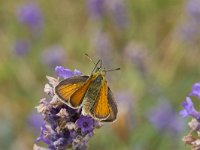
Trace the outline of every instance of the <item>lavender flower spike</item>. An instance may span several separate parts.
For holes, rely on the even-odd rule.
[[[194,150],[199,150],[200,148],[200,112],[195,109],[194,106],[194,105],[190,97],[186,97],[186,101],[182,103],[182,105],[184,108],[181,112],[180,110],[180,115],[182,115],[184,117],[191,116],[192,118],[192,119],[188,124],[191,130],[190,131],[186,136],[184,136],[182,140],[185,144],[190,145],[191,149]],[[190,96],[197,96],[200,100],[200,81],[199,83],[195,83],[192,88],[192,90],[189,95]]]
[[[59,80],[55,78],[47,76],[48,82],[50,83],[45,84],[44,92],[51,98],[46,99],[46,98],[41,99],[39,106],[36,107],[38,112],[42,114],[44,122],[41,128],[40,136],[36,139],[35,143],[41,142],[45,143],[50,150],[64,150],[68,148],[71,148],[75,150],[84,150],[87,148],[87,144],[89,140],[94,134],[94,129],[99,128],[99,122],[88,116],[83,116],[81,110],[82,109],[74,109],[61,102],[58,98],[54,91],[55,86],[59,83]],[[77,70],[72,71],[61,66],[56,66],[55,70],[58,76],[62,78],[67,78],[75,75],[79,75],[82,73]],[[47,150],[35,144],[34,146],[34,150]]]
[[[191,97],[186,97],[186,102],[183,102],[182,105],[184,108],[181,112],[180,110],[180,115],[184,117],[191,116],[196,119],[196,120],[200,122],[200,112],[196,111],[193,105],[193,103],[191,99],[189,98]]]
[[[30,45],[28,41],[21,39],[22,40],[17,40],[14,44],[13,51],[16,56],[24,56],[28,53],[30,49]]]
[[[95,19],[101,19],[104,11],[104,1],[106,0],[87,0],[89,12],[92,18],[93,17]]]
[[[200,98],[200,82],[198,83],[193,84],[192,89],[192,90],[189,94],[189,96],[196,96],[199,100]]]

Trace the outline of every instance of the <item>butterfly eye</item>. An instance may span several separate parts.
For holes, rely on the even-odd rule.
[[[98,83],[102,81],[103,77],[102,79],[102,76],[98,76],[96,79]]]

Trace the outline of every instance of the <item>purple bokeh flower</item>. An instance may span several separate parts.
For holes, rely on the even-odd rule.
[[[190,47],[190,49],[192,45],[193,47],[199,43],[200,25],[200,1],[198,0],[187,0],[186,3],[185,9],[186,13],[186,17],[184,23],[177,27],[177,32],[180,37],[180,39],[184,41],[184,43],[188,44]]]
[[[184,117],[191,116],[197,120],[200,121],[200,112],[196,111],[196,109],[195,109],[192,101],[190,97],[186,97],[186,101],[182,103],[182,105],[184,108],[184,109],[180,111],[180,115]]]
[[[95,50],[97,54],[101,57],[104,64],[103,65],[107,68],[111,67],[109,61],[112,56],[113,56],[112,49],[113,49],[112,45],[111,40],[108,34],[99,30],[95,31],[91,39],[92,41],[90,42],[95,44],[93,45]]]
[[[87,144],[89,140],[93,135],[94,129],[99,127],[98,121],[88,116],[83,116],[81,109],[74,109],[60,101],[54,91],[55,86],[59,83],[58,79],[51,77],[47,77],[49,83],[45,85],[45,90],[44,88],[45,93],[49,95],[50,99],[44,98],[40,100],[40,104],[36,107],[38,112],[42,114],[44,123],[41,127],[41,131],[39,136],[35,142],[37,143],[40,141],[48,145],[48,149],[55,150],[60,149],[58,150],[63,150],[67,148],[71,148],[78,150],[80,149],[83,150],[87,148]],[[77,70],[72,71],[61,66],[56,66],[55,70],[58,76],[64,78],[70,77],[75,75],[79,75],[82,73]],[[41,148],[35,144],[34,147],[36,149]]]
[[[14,46],[13,51],[16,56],[24,56],[28,53],[30,49],[30,45],[28,41],[24,40],[17,40],[14,44]]]
[[[106,2],[109,2],[107,3],[111,16],[111,17],[113,20],[115,24],[116,25],[121,29],[126,28],[128,24],[128,19],[125,5],[125,1],[121,0],[111,0]]]
[[[148,69],[147,65],[148,57],[147,51],[148,51],[144,44],[133,42],[135,41],[130,41],[132,42],[129,42],[126,46],[124,50],[124,55],[125,59],[129,60],[133,65],[134,63],[134,67],[135,65],[136,67],[140,72],[143,76],[145,76],[148,70],[146,69]]]
[[[189,20],[191,21],[186,22],[179,27],[178,28],[178,32],[179,32],[182,39],[183,40],[187,43],[189,43],[193,44],[197,42],[199,33],[200,33],[200,29],[198,24],[195,24],[197,23],[193,20]]]
[[[41,60],[45,65],[53,67],[57,66],[62,64],[64,59],[65,59],[64,53],[64,49],[60,46],[54,45],[56,46],[52,46],[44,50],[42,54]]]
[[[102,16],[104,12],[104,1],[106,0],[87,0],[87,4],[88,6],[89,12],[92,18],[97,19],[103,18],[102,17]]]
[[[28,118],[28,124],[32,127],[37,130],[41,129],[40,128],[44,123],[43,119],[41,114],[35,112],[31,114],[30,115]]]
[[[35,31],[42,28],[43,26],[43,19],[42,14],[40,9],[36,4],[32,3],[27,3],[23,5],[18,8],[17,13],[17,18],[19,22],[25,25],[31,29]]]
[[[194,19],[194,21],[195,19],[197,23],[200,23],[200,1],[198,0],[187,0],[186,10],[188,15]]]
[[[108,55],[106,55],[109,51],[110,48],[111,50],[111,42],[109,37],[107,33],[99,31],[95,34],[95,39],[94,37],[95,43],[95,47],[98,53],[102,56],[106,57]]]
[[[168,101],[165,100],[160,102],[149,110],[147,115],[149,120],[155,127],[156,128],[163,131],[164,129],[170,132],[171,133],[180,133],[183,129],[182,123],[180,119],[175,111],[171,105]]]
[[[126,28],[128,24],[128,19],[125,4],[124,4],[125,2],[121,0],[112,0],[108,1],[104,0],[87,0],[87,3],[90,16],[95,19],[102,19],[105,14],[107,18],[108,16],[112,21],[113,19],[114,24],[121,29]]]
[[[200,101],[200,81],[199,83],[195,83],[192,87],[192,90],[189,94],[189,96],[196,96]]]

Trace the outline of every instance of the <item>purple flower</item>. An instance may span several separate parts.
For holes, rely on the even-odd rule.
[[[46,135],[47,131],[46,133],[47,129],[45,125],[44,123],[41,127],[41,130],[40,135],[36,140],[35,142],[37,142],[41,141],[47,144],[50,144],[50,140],[49,140]]]
[[[195,83],[192,87],[192,90],[189,94],[189,96],[196,96],[199,100],[200,98],[200,81],[199,83]]]
[[[30,114],[30,116],[28,118],[28,124],[37,130],[41,129],[40,128],[44,123],[43,119],[41,115],[41,114],[35,112],[35,113]]]
[[[189,97],[186,97],[186,102],[182,102],[182,106],[185,108],[181,111],[180,110],[180,115],[183,115],[181,116],[186,117],[192,114],[195,110],[194,105],[193,107],[193,103]]]
[[[69,131],[64,134],[59,134],[48,125],[46,125],[44,124],[41,128],[40,136],[37,138],[35,142],[37,143],[37,142],[41,141],[48,145],[48,148],[53,150],[60,149],[65,149],[69,141],[70,137]]]
[[[73,76],[78,76],[83,74],[79,71],[80,70],[75,69],[73,74],[75,75]]]
[[[199,25],[197,24],[196,23],[194,20],[189,20],[191,21],[186,22],[179,27],[178,26],[178,31],[180,35],[182,40],[185,40],[183,41],[189,44],[193,44],[193,45],[197,42],[200,31]]]
[[[196,111],[193,104],[192,99],[191,101],[190,97],[186,97],[186,101],[182,103],[182,105],[184,108],[181,112],[180,110],[180,115],[184,117],[191,116],[197,120],[200,121],[200,112]]]
[[[102,17],[104,10],[104,6],[103,8],[104,2],[104,0],[88,0],[87,2],[89,11],[91,16],[94,18],[97,18],[98,19]]]
[[[177,35],[180,36],[179,39],[184,41],[182,42],[187,44],[191,49],[191,47],[195,47],[199,42],[200,26],[200,1],[198,0],[187,0],[186,3],[185,9],[186,13],[185,21],[179,26],[178,25],[176,32],[177,30]]]
[[[54,67],[58,65],[61,65],[65,57],[64,54],[64,49],[62,47],[55,45],[56,46],[52,46],[44,50],[42,54],[41,60],[45,65]]]
[[[103,63],[104,61],[104,66],[107,68],[111,67],[110,66],[109,61],[107,61],[111,59],[110,58],[112,55],[112,44],[110,39],[107,33],[97,30],[93,36],[92,38],[94,45],[95,50],[99,56],[100,55],[102,58]]]
[[[58,76],[65,79],[70,77],[73,76],[81,75],[82,74],[79,70],[75,69],[74,72],[69,69],[65,69],[64,67],[60,66],[56,66],[55,71],[57,75]]]
[[[112,18],[114,22],[120,29],[127,27],[128,20],[127,17],[126,9],[123,1],[119,1],[113,0],[109,1],[103,0],[88,0],[88,6],[89,12],[92,18],[97,19],[102,19],[104,15],[106,15],[111,18],[112,21]]]
[[[23,5],[18,8],[17,13],[17,18],[19,22],[34,30],[36,29],[38,30],[39,28],[40,30],[43,25],[43,21],[42,14],[38,6],[32,3],[27,3]]]
[[[126,9],[124,3],[124,1],[120,0],[122,1],[117,0],[119,1],[114,0],[110,0],[108,4],[109,7],[115,23],[118,27],[122,29],[127,27],[128,22]]]
[[[85,134],[89,133],[94,130],[94,120],[90,117],[86,116],[82,116],[76,121],[75,125],[76,124],[78,128],[80,128],[83,134]]]
[[[154,107],[152,108],[151,109],[148,113],[150,122],[154,124],[156,128],[160,129],[165,128],[171,119],[172,115],[173,117],[171,105],[167,102],[161,102],[159,103]]]
[[[28,52],[30,48],[30,46],[28,42],[29,41],[23,40],[19,40],[14,43],[14,48],[13,49],[14,53],[18,56],[25,56]]]
[[[174,110],[171,105],[168,101],[163,101],[163,100],[160,102],[155,106],[150,109],[147,115],[149,120],[157,129],[162,130],[166,130],[171,132],[172,133],[179,133],[183,128],[180,123],[181,122],[179,117],[178,117],[176,112]]]
[[[196,19],[197,23],[200,23],[200,1],[198,0],[188,0],[186,7],[187,7],[186,10],[187,8],[187,12],[195,21]]]
[[[130,43],[129,42],[125,48],[124,52],[124,56],[127,60],[131,60],[129,61],[133,63],[131,64],[134,64],[141,73],[141,74],[145,76],[147,72],[147,62],[148,58],[147,49],[145,46],[140,43],[136,43],[132,41]]]
[[[45,93],[49,95],[50,97],[50,101],[45,98],[44,98],[40,100],[40,104],[36,107],[38,112],[42,114],[44,122],[44,123],[41,127],[40,135],[39,136],[36,140],[35,142],[37,143],[40,141],[48,145],[48,149],[55,150],[60,149],[58,150],[63,150],[67,148],[71,148],[79,150],[79,149],[83,150],[87,148],[87,144],[89,140],[93,135],[95,133],[93,133],[95,128],[99,127],[98,121],[97,121],[92,118],[87,116],[83,116],[82,113],[81,109],[74,109],[63,103],[62,103],[54,92],[55,85],[56,86],[59,82],[59,80],[55,78],[51,77],[46,77],[49,81],[49,83],[45,85],[45,90],[44,88]],[[75,69],[74,72],[61,66],[56,66],[55,70],[59,77],[63,77],[64,78],[75,75],[79,75],[82,73],[81,72]],[[40,148],[39,146],[35,145],[33,146],[36,148]]]
[[[74,74],[73,73],[70,69],[65,69],[64,67],[60,66],[56,66],[55,71],[57,75],[58,76],[65,79],[70,77]]]
[[[182,141],[186,143],[185,144],[191,145],[191,149],[199,149],[200,147],[199,143],[200,139],[199,130],[200,132],[200,112],[196,110],[192,101],[190,97],[186,97],[186,101],[182,102],[182,105],[184,109],[179,112],[181,113],[179,113],[182,117],[186,117],[191,116],[192,118],[192,119],[188,124],[191,130],[187,135],[183,137]],[[199,100],[200,98],[200,93],[199,95],[200,89],[200,83],[196,83],[192,86],[192,90],[189,94],[189,96],[197,96]]]

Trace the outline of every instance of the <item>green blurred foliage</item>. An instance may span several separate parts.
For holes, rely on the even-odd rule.
[[[121,1],[124,6],[127,23],[126,27],[118,27],[114,20],[112,14],[106,8],[103,17],[99,19],[92,18],[87,6],[87,1],[60,0],[56,1],[51,0],[47,1],[43,0],[34,1],[38,6],[42,13],[44,24],[42,31],[35,38],[27,27],[26,27],[17,20],[16,15],[17,9],[27,1],[19,0],[21,1],[2,1],[0,7],[0,43],[1,47],[0,54],[0,145],[1,149],[10,149],[21,150],[32,149],[34,141],[39,134],[27,121],[31,114],[35,109],[34,107],[38,105],[40,99],[46,96],[43,91],[44,84],[47,82],[45,75],[55,76],[54,69],[52,66],[44,63],[42,53],[49,47],[53,45],[58,45],[64,48],[64,54],[60,64],[72,70],[76,68],[85,74],[89,74],[94,67],[83,54],[88,53],[95,60],[102,59],[105,67],[110,68],[120,67],[122,71],[111,72],[107,75],[110,86],[115,95],[123,91],[131,93],[132,99],[130,97],[131,111],[119,112],[119,120],[111,124],[107,124],[96,132],[94,136],[89,143],[89,149],[93,149],[97,150],[104,149],[127,150],[131,149],[138,150],[165,150],[174,149],[178,150],[189,149],[181,140],[188,131],[187,127],[182,132],[175,135],[171,135],[163,130],[157,130],[149,121],[146,115],[151,107],[152,107],[163,97],[170,101],[171,105],[175,108],[177,113],[181,110],[181,103],[190,90],[193,83],[199,81],[200,67],[199,59],[200,51],[198,42],[190,44],[184,41],[179,31],[180,28],[189,21],[186,9],[187,1],[175,0],[170,0],[166,1],[160,0],[127,0]],[[22,38],[27,40],[32,43],[29,50],[24,56],[19,56],[14,53],[14,45],[17,40]],[[127,103],[128,99],[121,99],[119,103]],[[127,109],[118,104],[119,110]]]

